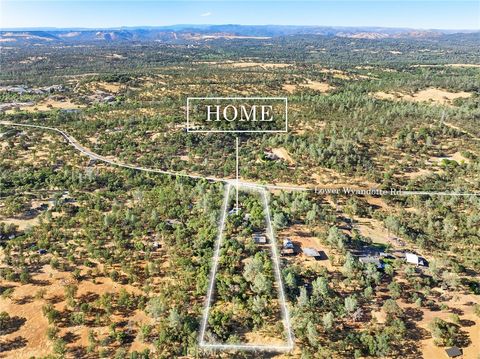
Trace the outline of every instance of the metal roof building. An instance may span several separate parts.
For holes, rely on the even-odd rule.
[[[306,256],[311,257],[320,257],[320,253],[315,249],[307,247],[301,249]]]
[[[455,346],[447,349],[445,349],[447,356],[453,358],[458,357],[463,355],[462,350],[459,348]]]
[[[360,257],[359,260],[361,263],[366,264],[373,264],[379,269],[385,268],[384,267],[384,265],[380,258],[371,256],[367,256],[363,257]]]
[[[255,243],[259,244],[263,244],[267,243],[267,237],[261,234],[253,234],[252,237]]]

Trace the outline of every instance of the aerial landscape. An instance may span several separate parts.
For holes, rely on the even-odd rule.
[[[118,1],[8,1],[1,4],[0,44],[0,358],[463,358],[480,359],[480,4],[475,1],[350,1],[274,2]],[[261,14],[269,7],[279,7],[267,16]],[[148,22],[157,10],[160,22]],[[335,15],[341,10],[352,9],[347,15]],[[237,16],[251,14],[248,21]]]

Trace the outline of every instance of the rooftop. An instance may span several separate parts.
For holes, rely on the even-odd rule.
[[[315,249],[307,247],[303,248],[302,249],[303,253],[307,256],[312,257],[320,257],[320,253]]]
[[[452,357],[457,357],[462,355],[463,354],[461,349],[455,346],[447,349],[445,349],[445,350],[448,356],[454,358]]]

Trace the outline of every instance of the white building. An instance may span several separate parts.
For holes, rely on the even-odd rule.
[[[408,252],[406,253],[405,254],[406,262],[409,263],[414,264],[418,266],[427,266],[428,264],[426,260],[424,258],[413,253]]]

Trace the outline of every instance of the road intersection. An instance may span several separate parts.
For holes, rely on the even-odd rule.
[[[113,166],[146,172],[162,174],[177,177],[184,177],[194,179],[201,179],[213,182],[220,182],[237,186],[248,187],[254,189],[297,191],[305,191],[321,193],[316,186],[302,186],[266,184],[242,181],[235,179],[215,177],[216,176],[204,176],[197,174],[191,174],[180,172],[170,171],[127,164],[117,160],[113,160],[93,152],[82,145],[72,136],[66,132],[55,127],[51,127],[38,125],[19,123],[8,121],[0,121],[0,125],[12,127],[22,127],[53,131],[58,133],[64,137],[70,145],[72,145],[76,150],[92,159],[106,163]],[[463,192],[441,191],[411,191],[397,190],[390,195],[401,195],[399,196],[414,195],[441,196],[480,196],[480,192]],[[341,189],[338,193],[343,193]]]

